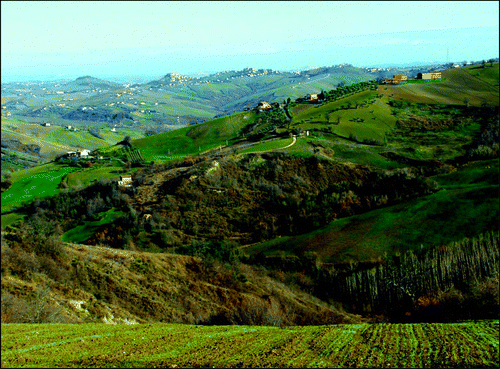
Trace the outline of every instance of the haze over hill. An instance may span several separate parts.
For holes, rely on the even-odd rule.
[[[358,67],[370,67],[382,65],[401,65],[411,61],[444,63],[498,57],[499,40],[498,7],[495,2],[468,3],[415,3],[411,7],[403,4],[353,3],[340,4],[333,2],[309,3],[215,3],[210,5],[198,2],[179,4],[166,2],[147,5],[102,3],[84,5],[61,3],[56,12],[48,10],[35,1],[30,7],[5,1],[2,5],[2,82],[57,79],[74,79],[84,74],[104,79],[138,76],[142,78],[169,71],[191,76],[213,73],[223,70],[239,70],[251,66],[257,69],[268,68],[285,71],[300,70],[307,66],[317,66],[348,63]],[[18,28],[9,14],[23,14],[25,25],[37,25],[40,14],[44,14],[46,23],[34,28],[28,27]],[[17,41],[21,36],[13,32],[24,32],[22,39],[27,40],[21,47]],[[117,15],[112,21],[104,16],[110,13]],[[84,18],[73,19],[75,14],[88,14]],[[146,23],[138,24],[137,19],[148,19]],[[208,25],[201,31],[200,24]],[[257,23],[267,25],[258,28]]]

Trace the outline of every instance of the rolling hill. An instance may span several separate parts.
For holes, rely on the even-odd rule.
[[[126,135],[135,138],[143,137],[143,133],[131,129],[121,128],[112,133],[110,129],[90,129],[86,127],[79,126],[77,130],[59,126],[52,126],[46,127],[39,124],[24,121],[16,119],[6,119],[2,118],[2,128],[1,132],[2,146],[2,152],[18,155],[24,155],[30,157],[38,162],[44,162],[53,160],[57,156],[66,152],[85,148],[91,150],[105,147],[121,142]]]
[[[83,297],[89,294],[123,319],[146,319],[146,312],[130,314],[130,296],[154,313],[159,305],[146,295],[164,269],[159,260],[183,260],[180,274],[196,273],[185,288],[202,291],[203,301],[192,299],[186,311],[202,314],[204,322],[236,322],[238,302],[259,285],[250,269],[266,280],[265,289],[257,295],[272,309],[273,296],[280,300],[278,311],[314,311],[327,301],[334,317],[343,309],[373,321],[454,321],[478,316],[491,318],[499,303],[493,270],[497,270],[498,223],[498,63],[484,68],[471,67],[445,71],[443,80],[390,86],[361,82],[323,92],[322,100],[313,104],[303,95],[267,109],[240,111],[176,130],[131,140],[129,147],[103,145],[98,152],[111,159],[110,164],[95,161],[90,168],[75,170],[59,179],[70,188],[37,201],[10,213],[8,232],[12,232],[10,247],[36,256],[36,262],[26,255],[10,273],[19,280],[3,283],[10,292],[29,278],[22,271],[38,270],[49,249],[31,249],[22,240],[31,235],[11,219],[15,214],[25,216],[25,224],[47,230],[48,248],[57,246],[57,240],[131,250],[142,262],[122,260],[108,267],[86,246],[68,246],[76,256],[96,264],[86,267],[72,264],[70,277]],[[221,95],[219,104],[230,101],[234,84],[223,93],[221,80],[194,86],[200,90],[191,96],[181,77],[168,75],[150,89],[180,88],[183,100],[195,102],[203,93]],[[57,272],[46,272],[39,281],[52,288],[67,289],[67,281],[58,280]],[[11,178],[12,186],[2,193],[2,198],[24,190],[22,171]],[[428,280],[418,280],[405,266],[429,264]],[[114,180],[123,173],[133,175],[133,188],[119,188]],[[375,294],[392,297],[377,306],[360,297]],[[278,283],[322,300],[317,304],[309,297],[300,300]],[[168,302],[155,295],[161,305],[174,301],[180,290],[165,286],[173,298]],[[330,69],[310,73],[311,86]],[[127,268],[127,280],[119,280],[113,268]],[[220,315],[209,317],[203,308],[217,306]],[[37,134],[47,142],[54,140],[47,133],[58,129]],[[114,295],[107,294],[109,284],[122,292]],[[190,323],[194,318],[188,314],[178,318]],[[338,297],[343,290],[351,292],[345,300]],[[275,73],[276,89],[283,77]],[[213,288],[216,279],[226,289]],[[12,123],[9,139],[16,140]],[[132,275],[141,269],[147,277]],[[236,77],[228,72],[218,79]],[[247,272],[229,276],[230,270]],[[251,92],[260,93],[258,83]],[[467,260],[457,269],[458,260]],[[159,316],[172,317],[163,311]]]
[[[447,70],[443,72],[443,81],[431,83],[409,84],[404,84],[400,86],[386,86],[380,89],[380,92],[389,97],[406,101],[433,104],[442,104],[465,105],[464,99],[468,98],[470,105],[480,106],[482,103],[486,102],[492,105],[498,105],[499,95],[499,63],[494,63],[491,67],[471,66]]]

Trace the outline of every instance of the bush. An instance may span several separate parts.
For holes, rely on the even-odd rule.
[[[210,263],[215,261],[224,262],[234,263],[237,259],[234,247],[231,242],[227,240],[221,241],[212,241],[206,242],[194,241],[191,245],[187,246],[182,246],[177,249],[177,252],[182,254],[200,257],[205,261]]]
[[[76,323],[75,319],[72,319],[65,316],[63,308],[50,301],[49,290],[45,288],[38,287],[32,295],[24,299],[16,296],[7,291],[2,290],[1,295],[1,322],[4,323],[65,323]]]

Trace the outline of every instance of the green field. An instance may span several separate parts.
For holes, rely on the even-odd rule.
[[[241,151],[241,153],[260,152],[275,150],[283,149],[292,144],[294,139],[290,138],[284,138],[286,139],[281,139],[270,141],[260,143],[255,145],[250,148]]]
[[[188,127],[133,141],[133,146],[139,149],[142,155],[146,161],[166,161],[182,157],[188,155],[194,155],[216,147],[221,145],[226,146],[230,140],[234,139],[241,128],[250,123],[255,119],[255,113],[249,112],[240,112],[229,116],[216,119],[204,124]]]
[[[399,86],[389,86],[385,85],[379,86],[378,91],[391,98],[415,102],[434,104],[446,104],[465,105],[464,99],[468,97],[470,106],[479,106],[485,102],[498,106],[499,100],[499,63],[495,63],[490,67],[483,68],[476,66],[471,66],[443,71],[443,80],[438,83],[412,83]]]
[[[58,126],[44,127],[38,124],[34,124],[16,119],[6,120],[2,119],[2,131],[1,135],[2,141],[7,140],[16,140],[26,145],[34,144],[40,146],[40,155],[46,159],[51,159],[60,154],[80,148],[85,148],[91,150],[108,146],[123,140],[127,134],[133,139],[144,138],[144,134],[140,131],[128,129],[121,129],[116,132],[111,132],[109,127],[103,127],[99,129],[99,133],[103,138],[98,138],[94,136],[87,130],[70,131],[64,127]]]
[[[75,171],[67,175],[65,179],[66,184],[71,188],[82,188],[86,187],[90,185],[94,182],[103,179],[118,179],[119,176],[123,174],[124,171],[122,167],[118,166],[98,166],[96,165],[91,168]],[[133,169],[127,172],[130,174],[137,169]]]
[[[125,325],[88,324],[78,325],[52,324],[2,324],[2,367],[208,367],[338,367],[388,367],[425,368],[499,367],[499,348],[498,343],[499,321],[480,321],[449,324],[365,324],[294,327],[232,326],[204,326],[161,324]]]
[[[70,230],[63,234],[62,240],[66,242],[79,243],[84,243],[87,239],[93,235],[104,225],[111,223],[125,213],[111,209],[107,211],[98,214],[94,217],[98,220],[90,221],[85,221],[84,224],[78,226]]]
[[[12,187],[8,190],[2,193],[1,197],[2,203],[2,213],[9,211],[23,204],[32,200],[36,197],[48,197],[57,194],[59,190],[59,185],[64,176],[73,171],[74,167],[63,167],[52,165],[45,165],[22,171],[15,177],[16,172],[12,175],[13,183]]]
[[[376,93],[373,91],[364,91],[335,101],[320,105],[299,104],[290,111],[293,118],[293,126],[302,128],[303,130],[320,129],[330,128],[331,132],[346,138],[353,137],[358,141],[371,140],[383,144],[386,131],[391,129],[395,126],[396,119],[392,114],[386,98],[376,98]],[[347,103],[352,104],[352,108],[347,108]],[[359,104],[358,109],[354,107],[357,102]]]

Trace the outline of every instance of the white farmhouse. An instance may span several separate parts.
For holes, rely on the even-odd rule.
[[[79,153],[81,158],[82,157],[87,157],[89,155],[90,151],[86,149],[81,150]]]

